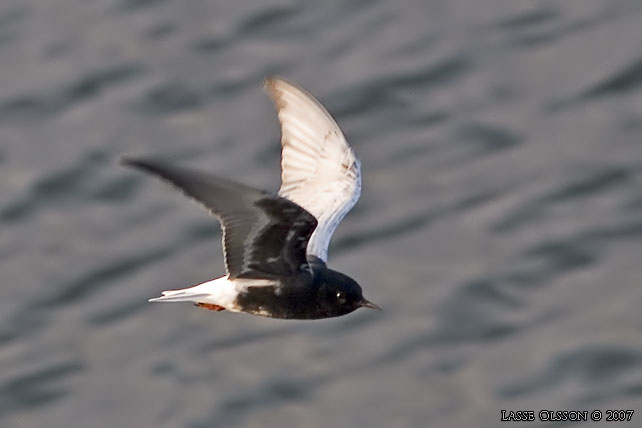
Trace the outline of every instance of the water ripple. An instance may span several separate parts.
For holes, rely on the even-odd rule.
[[[603,345],[587,345],[558,355],[545,367],[528,377],[511,385],[504,386],[500,392],[504,397],[512,397],[532,394],[536,392],[549,389],[557,385],[567,382],[569,378],[574,379],[582,383],[594,384],[601,389],[612,390],[613,387],[623,383],[631,383],[631,373],[639,373],[639,368],[642,364],[642,352],[630,347],[626,348],[605,344]],[[632,381],[639,387],[642,383],[642,378],[638,377]]]
[[[554,189],[542,195],[524,203],[520,207],[504,216],[505,217],[493,226],[494,231],[507,232],[525,225],[534,220],[553,205],[561,203],[570,203],[577,199],[592,198],[611,190],[622,186],[630,182],[633,176],[629,168],[618,166],[611,166],[598,171],[586,173],[579,177],[574,177],[570,183],[565,183]]]
[[[139,106],[141,110],[147,113],[158,114],[169,114],[196,109],[203,105],[204,101],[201,91],[192,89],[179,82],[166,82],[153,88],[145,94]]]
[[[79,300],[87,297],[112,283],[117,280],[125,278],[133,272],[141,268],[150,263],[157,262],[162,259],[173,253],[174,249],[159,249],[145,253],[134,255],[127,255],[118,260],[112,261],[92,270],[88,270],[81,276],[58,287],[57,291],[34,302],[32,310],[36,311],[51,308],[56,308],[73,303]]]
[[[21,120],[26,121],[47,118],[63,112],[79,103],[96,97],[103,91],[111,87],[125,82],[142,74],[143,68],[137,64],[124,64],[96,70],[80,76],[73,82],[59,90],[49,94],[28,94],[18,95],[6,100],[0,100],[0,120]]]
[[[64,362],[46,366],[27,374],[14,375],[0,383],[0,414],[16,411],[24,410],[49,404],[62,398],[70,391],[59,384],[71,376],[80,372],[84,367],[78,362]]]
[[[614,95],[620,93],[634,91],[642,85],[642,58],[640,58],[619,70],[615,70],[612,74],[585,91],[577,97],[577,101],[584,101],[596,99],[606,96]]]

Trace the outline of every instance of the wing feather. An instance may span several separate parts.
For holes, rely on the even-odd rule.
[[[272,77],[265,80],[264,88],[274,101],[281,126],[282,140],[282,183],[279,194],[304,208],[318,219],[318,226],[310,238],[307,249],[307,254],[327,261],[328,244],[335,229],[343,218],[355,204],[360,196],[361,186],[360,164],[354,152],[350,147],[338,125],[324,107],[311,95],[302,89],[280,78]]]
[[[204,206],[221,221],[223,232],[223,247],[227,271],[230,278],[275,279],[296,275],[310,275],[306,251],[308,241],[317,224],[316,219],[304,209],[288,199],[206,173],[170,165],[156,160],[144,159],[123,159],[123,163],[160,177],[167,181]]]

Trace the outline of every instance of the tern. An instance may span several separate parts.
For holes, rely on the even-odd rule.
[[[265,79],[264,88],[275,104],[281,128],[281,173],[282,183],[277,195],[205,172],[172,165],[164,161],[148,158],[123,158],[122,163],[156,176],[170,183],[189,197],[206,207],[221,223],[226,275],[188,288],[164,291],[161,297],[153,298],[149,302],[191,302],[202,308],[218,311],[226,310],[282,319],[318,319],[341,316],[362,307],[381,310],[378,306],[364,298],[359,284],[347,275],[327,267],[328,247],[336,227],[357,201],[361,192],[361,178],[360,163],[336,122],[322,105],[309,93],[284,79],[273,77]]]

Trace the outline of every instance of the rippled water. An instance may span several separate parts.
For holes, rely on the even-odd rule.
[[[320,2],[306,6],[290,2],[139,0],[5,0],[0,7],[0,427],[197,427],[250,426],[497,427],[501,410],[635,409],[632,427],[642,421],[642,53],[642,4],[637,0]],[[336,232],[330,254],[330,265],[358,279],[370,299],[384,307],[384,313],[363,310],[342,318],[313,322],[283,321],[199,310],[186,305],[150,305],[146,301],[164,289],[184,287],[224,273],[217,223],[171,188],[116,165],[120,154],[162,156],[273,190],[279,187],[278,124],[269,100],[261,91],[263,77],[274,73],[300,83],[328,105],[363,161],[363,198]],[[569,423],[533,424],[565,427]]]

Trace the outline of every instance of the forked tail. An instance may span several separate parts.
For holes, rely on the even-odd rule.
[[[180,290],[168,290],[162,292],[162,296],[155,298],[149,299],[149,302],[179,302],[184,301],[199,302],[204,300],[209,296],[207,294],[190,289],[184,289]]]

